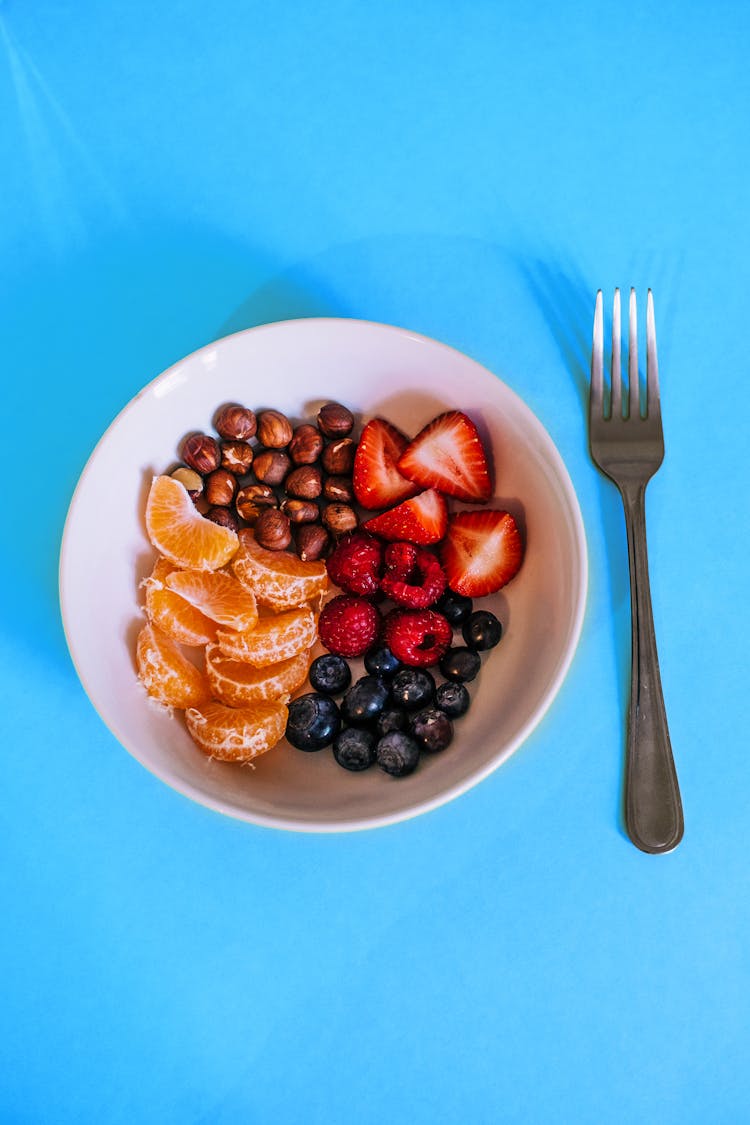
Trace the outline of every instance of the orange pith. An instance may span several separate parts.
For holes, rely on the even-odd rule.
[[[259,619],[255,596],[230,574],[214,571],[203,572],[192,570],[188,571],[175,571],[166,578],[168,588],[220,625],[240,631],[252,630]]]
[[[316,640],[316,626],[314,612],[306,606],[273,615],[261,616],[254,628],[249,631],[231,631],[219,629],[216,637],[222,656],[231,660],[245,662],[257,668],[291,658],[310,648]]]
[[[216,643],[206,647],[206,665],[208,680],[214,697],[230,707],[244,707],[260,701],[286,699],[305,681],[310,663],[309,652],[304,652],[287,660],[257,669],[247,663],[226,659]]]
[[[231,708],[214,701],[198,707],[189,708],[185,715],[188,731],[200,749],[210,757],[226,761],[247,762],[271,749],[283,737],[287,716],[287,706],[280,702],[260,702],[246,708]]]
[[[178,566],[189,569],[212,571],[226,565],[238,549],[238,536],[230,529],[216,524],[200,515],[185,488],[179,481],[167,476],[156,476],[152,483],[146,507],[146,528],[151,543],[160,553]]]
[[[209,684],[201,671],[193,665],[181,651],[175,641],[151,624],[146,624],[137,637],[136,654],[139,677],[149,695],[164,705],[181,708],[196,706],[207,701],[210,696]]]
[[[304,562],[292,554],[281,551],[268,551],[257,544],[251,529],[243,529],[239,534],[239,548],[232,562],[232,568],[239,581],[254,593],[258,603],[279,610],[291,609],[323,594],[329,585],[325,562]]]
[[[216,639],[217,625],[192,605],[167,587],[165,583],[168,576],[175,571],[174,563],[161,557],[157,560],[151,575],[141,583],[146,592],[146,610],[149,620],[163,632],[176,641],[188,646],[200,646]]]

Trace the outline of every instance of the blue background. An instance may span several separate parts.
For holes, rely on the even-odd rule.
[[[7,0],[0,8],[0,345],[3,365],[2,674],[0,1118],[4,1122],[406,1123],[733,1123],[750,1121],[747,731],[747,344],[750,7],[728,0],[687,4],[404,2],[77,4]],[[424,818],[375,832],[321,838],[270,831],[221,818],[168,790],[119,748],[87,702],[68,657],[59,618],[55,570],[66,505],[93,444],[125,401],[168,364],[220,335],[264,321],[310,315],[354,316],[395,323],[449,342],[496,370],[539,415],[561,450],[580,498],[590,548],[591,588],[579,655],[545,722],[508,764],[473,792]],[[686,814],[685,842],[669,857],[644,856],[625,838],[620,813],[623,725],[629,673],[629,608],[623,519],[617,493],[588,461],[584,406],[594,290],[618,285],[655,289],[667,457],[648,494],[652,591],[666,699]]]

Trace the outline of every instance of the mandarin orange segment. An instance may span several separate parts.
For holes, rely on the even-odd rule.
[[[314,644],[317,634],[315,617],[311,609],[307,606],[269,616],[261,616],[254,628],[250,631],[235,632],[219,629],[216,638],[222,655],[231,660],[245,662],[255,667],[262,667],[291,658],[307,650]]]
[[[188,646],[200,646],[216,639],[217,624],[167,587],[165,583],[168,576],[175,571],[174,563],[161,557],[157,560],[151,575],[141,583],[146,592],[146,612],[150,621],[175,641]]]
[[[166,583],[168,588],[218,624],[243,632],[252,629],[258,621],[258,613],[255,595],[232,576],[223,572],[186,570],[175,571],[167,576]]]
[[[287,660],[260,668],[255,668],[250,664],[225,658],[217,644],[209,644],[206,649],[206,667],[208,679],[214,697],[231,707],[244,707],[257,702],[282,699],[286,700],[305,681],[310,663],[309,653],[304,652]]]
[[[283,737],[287,719],[287,706],[279,702],[260,702],[246,708],[232,708],[213,701],[204,705],[188,709],[185,716],[188,731],[199,748],[211,758],[236,762],[248,762],[272,748]]]
[[[251,529],[244,529],[239,532],[239,549],[232,562],[232,569],[242,584],[253,591],[259,604],[278,610],[292,609],[322,594],[329,588],[325,562],[304,562],[294,555],[283,551],[270,551],[263,548],[257,543]]]
[[[199,705],[210,698],[209,684],[203,673],[188,660],[175,641],[151,624],[146,624],[139,633],[136,646],[136,657],[139,677],[150,697],[167,706],[185,708]]]
[[[178,566],[189,569],[213,571],[227,564],[237,551],[239,543],[236,533],[203,517],[198,511],[184,486],[176,479],[164,475],[153,478],[146,509],[146,528],[151,543],[160,553]]]

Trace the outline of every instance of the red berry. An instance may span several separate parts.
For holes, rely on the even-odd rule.
[[[375,643],[381,633],[382,617],[379,610],[369,601],[361,597],[349,595],[339,595],[326,604],[321,613],[318,624],[320,638],[325,647],[335,654],[350,658],[360,656]]]
[[[360,530],[344,536],[329,557],[326,564],[329,576],[335,584],[350,593],[366,596],[371,596],[378,591],[383,562],[383,543],[376,538]]]
[[[424,545],[439,542],[445,534],[448,520],[447,508],[443,495],[433,490],[427,490],[368,520],[363,527],[383,538],[392,541],[404,540],[415,544]]]
[[[449,646],[453,635],[452,628],[446,618],[441,614],[429,609],[416,610],[396,609],[388,614],[385,621],[385,642],[393,654],[405,664],[418,667],[425,667],[436,664]]]
[[[472,420],[459,410],[445,412],[434,419],[412,440],[397,462],[398,470],[408,478],[427,489],[436,489],[443,493],[468,501],[485,502],[491,497],[492,489],[486,454],[476,427]]]
[[[446,589],[446,577],[437,559],[429,551],[420,549],[409,543],[392,543],[385,550],[385,571],[381,584],[382,591],[395,602],[414,608],[425,608],[434,604]]]
[[[457,593],[472,598],[484,596],[496,592],[515,576],[521,565],[524,553],[522,538],[513,517],[505,510],[486,509],[482,511],[462,511],[451,516],[447,535],[441,546],[441,557],[450,588]]]

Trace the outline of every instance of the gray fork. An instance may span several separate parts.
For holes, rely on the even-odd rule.
[[[684,828],[682,808],[662,692],[650,594],[646,541],[645,486],[663,462],[664,449],[659,390],[653,299],[649,288],[647,310],[647,390],[645,416],[641,415],[638,368],[636,290],[630,290],[628,348],[628,399],[623,412],[621,365],[621,331],[620,292],[614,290],[610,412],[605,414],[603,387],[603,321],[601,289],[597,293],[594,324],[589,411],[590,452],[595,463],[618,487],[623,501],[628,545],[631,600],[631,682],[625,782],[625,819],[628,833],[635,846],[648,853],[661,853],[673,850],[682,839]]]

